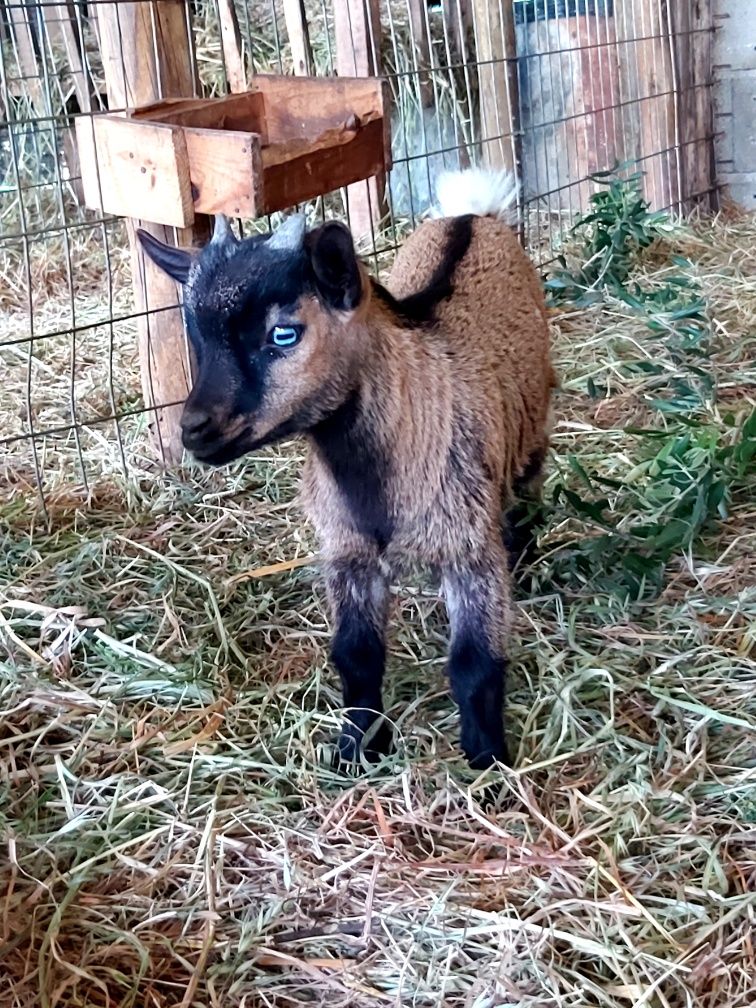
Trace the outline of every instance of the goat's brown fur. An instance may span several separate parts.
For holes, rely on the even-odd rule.
[[[330,468],[315,448],[309,457],[303,484],[305,506],[323,544],[330,601],[336,617],[355,608],[355,583],[363,600],[360,617],[373,626],[379,638],[384,635],[388,592],[387,571],[408,556],[442,568],[453,637],[465,639],[475,627],[493,661],[503,661],[511,611],[509,569],[501,535],[502,512],[513,503],[515,485],[533,459],[545,455],[550,394],[555,382],[549,358],[549,335],[543,296],[535,271],[510,228],[495,219],[476,218],[469,247],[454,271],[453,294],[437,306],[434,326],[409,329],[367,286],[363,311],[351,320],[345,337],[359,345],[360,406],[388,464],[383,474],[385,503],[394,531],[385,547],[356,529],[350,506]],[[407,297],[428,284],[448,242],[451,222],[439,219],[421,225],[399,251],[388,287],[395,299]],[[505,757],[506,746],[488,752],[488,742],[465,736],[465,707],[475,706],[475,697],[464,697],[465,678],[453,675],[452,684],[463,711],[463,744],[474,765]],[[361,696],[360,703],[380,711],[380,692]],[[357,719],[357,740],[372,721]],[[483,703],[497,704],[495,690]]]
[[[390,562],[409,554],[431,564],[444,564],[482,555],[498,539],[502,507],[512,500],[514,483],[534,454],[545,451],[550,394],[554,381],[549,359],[548,327],[542,292],[534,270],[509,226],[490,218],[475,218],[470,248],[454,272],[454,294],[437,306],[435,326],[407,329],[366,285],[366,303],[342,335],[359,346],[361,403],[388,459],[386,495],[396,526],[384,558]],[[304,479],[304,504],[321,537],[327,557],[356,551],[372,554],[378,548],[355,533],[352,518],[330,471],[314,451],[310,456]],[[426,285],[445,248],[450,220],[425,221],[405,242],[396,260],[388,287],[396,298],[406,297]]]
[[[510,228],[495,218],[470,216],[425,222],[406,240],[395,261],[387,291],[372,282],[356,260],[348,231],[337,225],[325,225],[304,239],[304,225],[292,218],[267,246],[258,239],[237,245],[224,227],[206,257],[193,264],[150,239],[146,250],[188,288],[189,329],[201,352],[200,373],[184,412],[184,441],[199,457],[218,465],[272,440],[295,433],[307,434],[312,444],[302,483],[304,504],[321,540],[328,591],[336,626],[332,652],[351,717],[340,739],[340,754],[352,759],[360,749],[386,751],[391,735],[380,717],[389,576],[408,557],[441,569],[452,631],[449,674],[461,711],[463,748],[474,767],[507,758],[502,723],[506,639],[511,611],[508,560],[502,536],[502,515],[539,475],[546,448],[550,393],[555,383],[550,361],[546,311],[538,277]],[[283,350],[270,340],[280,326],[294,327],[291,346]]]

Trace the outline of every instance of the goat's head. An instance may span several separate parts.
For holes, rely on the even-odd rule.
[[[273,234],[237,241],[225,218],[217,218],[212,240],[198,253],[166,245],[140,230],[141,245],[152,261],[184,286],[184,311],[188,334],[196,356],[197,374],[182,415],[183,442],[200,461],[218,465],[287,436],[307,431],[339,407],[353,393],[360,348],[358,317],[367,286],[347,227],[332,221],[306,234],[304,217],[290,216]]]

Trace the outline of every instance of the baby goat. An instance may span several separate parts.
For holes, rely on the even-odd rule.
[[[199,253],[170,247],[141,232],[142,246],[155,263],[184,285],[185,319],[197,362],[197,376],[182,416],[183,443],[201,461],[218,466],[287,436],[305,434],[311,447],[302,483],[307,510],[321,541],[327,589],[336,626],[331,657],[340,675],[349,719],[338,741],[341,758],[353,761],[362,749],[370,759],[391,748],[391,732],[381,713],[390,573],[404,557],[419,560],[441,571],[451,627],[449,677],[461,714],[461,745],[473,768],[508,760],[503,725],[505,648],[511,616],[510,577],[501,516],[538,482],[547,444],[547,416],[553,383],[545,308],[538,275],[503,218],[515,189],[500,176],[474,171],[446,177],[440,195],[442,218],[423,222],[401,247],[386,288],[371,280],[356,256],[349,230],[333,221],[306,233],[304,217],[291,215],[273,234],[237,241],[223,217],[217,220],[212,241]]]

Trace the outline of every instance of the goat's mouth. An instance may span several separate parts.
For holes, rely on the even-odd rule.
[[[285,421],[263,435],[255,437],[252,428],[246,427],[227,440],[217,439],[209,444],[193,445],[185,445],[192,453],[197,461],[203,464],[214,466],[222,466],[238,459],[249,452],[265,447],[289,437],[302,433],[301,428],[295,417]]]
[[[236,460],[258,445],[251,439],[251,432],[250,428],[244,428],[230,439],[224,440],[219,439],[207,444],[187,446],[197,461],[203,464],[214,466],[219,466],[227,464]]]

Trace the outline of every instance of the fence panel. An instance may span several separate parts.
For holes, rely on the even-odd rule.
[[[514,171],[520,180],[523,234],[538,262],[546,263],[592,192],[591,173],[631,160],[645,171],[645,194],[652,204],[680,213],[715,196],[711,115],[711,10],[708,2],[672,4],[669,0],[407,0],[191,0],[129,0],[58,3],[41,0],[10,0],[0,8],[0,362],[1,397],[0,476],[11,494],[36,488],[41,500],[72,487],[91,488],[103,475],[149,473],[160,459],[176,462],[175,424],[192,366],[184,341],[176,285],[161,278],[133,247],[134,223],[84,208],[73,118],[175,95],[213,96],[243,90],[253,73],[383,74],[391,89],[393,168],[388,176],[323,195],[305,208],[311,220],[343,215],[350,221],[361,251],[380,275],[400,240],[432,204],[434,179],[441,170],[481,163]],[[185,245],[205,238],[208,220],[198,217],[195,227],[180,233],[150,224],[155,233]],[[243,223],[247,231],[271,225],[265,220]]]

